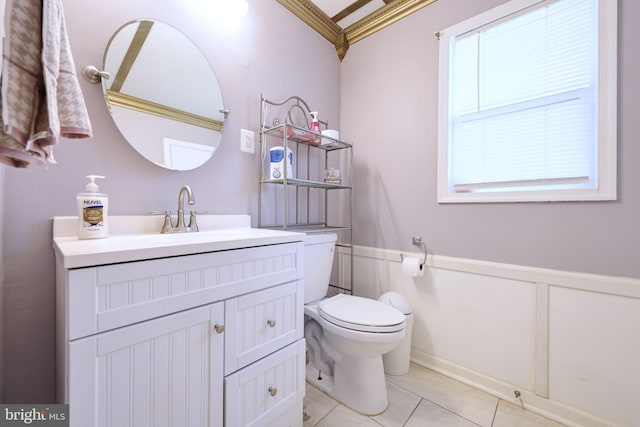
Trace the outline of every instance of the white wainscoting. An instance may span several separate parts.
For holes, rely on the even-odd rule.
[[[414,278],[402,274],[400,252],[359,246],[354,248],[354,284],[349,283],[350,273],[347,268],[339,270],[343,287],[352,287],[354,295],[377,298],[385,291],[399,291],[408,298],[413,308],[412,361],[516,403],[514,392],[519,390],[524,407],[569,425],[586,426],[640,426],[640,279],[593,275],[430,255],[424,276]],[[419,253],[404,254],[414,256],[423,256]],[[341,248],[341,257],[348,255]]]

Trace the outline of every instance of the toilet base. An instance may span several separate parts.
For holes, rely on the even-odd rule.
[[[306,366],[306,380],[345,405],[358,412],[367,415],[376,415],[385,411],[388,406],[388,402],[382,355],[368,358],[354,358],[344,357],[334,365],[334,376],[319,374],[319,370],[311,363]]]
[[[326,393],[333,396],[333,376],[323,374],[319,374],[319,370],[311,364],[307,364],[305,373],[306,381],[313,385],[317,388]]]

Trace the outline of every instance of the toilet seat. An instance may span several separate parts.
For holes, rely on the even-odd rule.
[[[390,305],[375,300],[344,294],[339,294],[335,296],[321,301],[318,305],[318,313],[320,317],[329,322],[340,327],[356,331],[376,333],[388,333],[397,332],[403,330],[405,326],[405,315]]]

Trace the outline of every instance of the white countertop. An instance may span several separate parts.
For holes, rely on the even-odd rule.
[[[198,215],[199,232],[167,234],[160,234],[164,218],[149,216],[109,216],[109,238],[78,240],[77,235],[77,217],[53,217],[53,245],[56,255],[62,262],[63,267],[67,269],[184,255],[302,241],[305,235],[301,233],[264,229],[251,228],[249,215]]]

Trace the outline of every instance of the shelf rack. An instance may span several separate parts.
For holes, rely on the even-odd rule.
[[[353,148],[352,144],[308,130],[310,107],[300,97],[292,96],[278,102],[267,99],[261,93],[260,98],[259,166],[258,227],[308,233],[334,232],[338,235],[337,248],[338,256],[331,285],[340,292],[352,293],[353,275],[353,242],[352,223],[353,201]],[[289,148],[293,154],[293,170],[289,172],[287,163],[281,177],[275,178],[270,176],[269,150],[274,147],[282,147],[286,154]],[[331,168],[340,170],[341,182],[324,182],[325,172]],[[321,129],[327,129],[329,123],[320,120]]]

